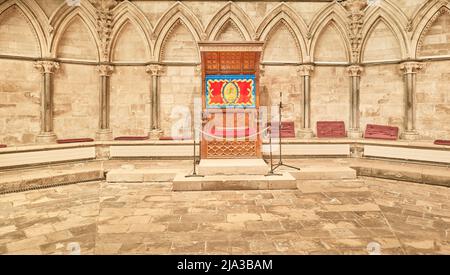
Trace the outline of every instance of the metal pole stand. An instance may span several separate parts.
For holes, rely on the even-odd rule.
[[[277,165],[272,169],[275,170],[282,166],[283,166],[297,170],[301,170],[300,168],[290,165],[288,165],[283,163],[282,154],[282,145],[281,130],[282,112],[283,105],[282,104],[282,92],[280,92],[279,112],[278,134],[279,140],[279,161]]]
[[[184,178],[201,177],[205,177],[202,175],[197,174],[196,167],[197,163],[196,150],[196,140],[195,129],[194,127],[193,134],[194,132],[193,139],[193,170],[192,174],[184,176],[186,177]]]
[[[264,176],[281,176],[283,175],[279,173],[275,173],[274,168],[273,161],[272,144],[272,134],[271,129],[268,130],[269,134],[269,138],[270,154],[270,171]]]

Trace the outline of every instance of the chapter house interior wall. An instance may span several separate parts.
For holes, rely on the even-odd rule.
[[[150,125],[152,75],[145,70],[147,65],[157,63],[164,69],[159,74],[161,127],[166,135],[170,135],[173,123],[179,120],[180,113],[192,110],[194,98],[201,95],[200,59],[197,43],[201,40],[236,41],[260,40],[265,42],[262,58],[261,104],[277,105],[281,90],[285,104],[284,119],[294,121],[297,130],[301,127],[303,116],[303,81],[297,70],[299,65],[312,62],[314,69],[311,75],[311,125],[314,131],[318,120],[344,120],[348,129],[350,108],[350,80],[347,69],[351,62],[352,55],[346,11],[339,3],[284,3],[265,1],[258,2],[172,1],[134,1],[120,3],[113,12],[122,13],[112,33],[107,60],[102,60],[103,42],[96,28],[95,8],[88,2],[83,3],[81,8],[66,9],[64,0],[5,0],[0,5],[0,142],[10,145],[32,144],[40,131],[42,75],[34,66],[34,61],[50,59],[60,63],[60,68],[54,72],[54,131],[58,138],[94,137],[99,126],[100,104],[100,77],[97,67],[100,62],[109,62],[113,67],[110,83],[110,124],[114,136],[148,134]],[[404,129],[405,111],[405,92],[400,64],[409,59],[421,61],[425,68],[417,72],[416,107],[416,127],[421,137],[427,139],[450,138],[450,106],[450,8],[444,2],[421,0],[385,0],[379,9],[368,7],[370,20],[363,22],[364,32],[361,38],[360,60],[364,70],[361,75],[360,100],[360,125],[363,131],[367,123],[388,124]],[[224,18],[217,18],[219,12]]]

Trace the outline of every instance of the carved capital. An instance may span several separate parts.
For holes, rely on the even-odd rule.
[[[364,9],[368,4],[367,5],[367,0],[348,0],[342,5],[346,8],[352,13],[358,13]]]
[[[110,65],[101,65],[97,66],[97,69],[101,77],[102,76],[111,76],[112,72],[114,71],[114,67]]]
[[[362,67],[358,65],[352,65],[347,68],[347,73],[348,71],[349,76],[354,77],[361,76],[361,74],[363,71],[363,67]]]
[[[404,73],[405,74],[411,74],[416,73],[423,68],[423,64],[418,62],[405,62],[400,65],[400,71],[401,69]]]
[[[312,65],[300,65],[299,67],[298,65],[297,71],[300,76],[310,76],[314,70],[314,66]]]
[[[58,62],[48,61],[37,61],[36,63],[35,61],[34,67],[44,74],[49,74],[56,72],[60,67],[59,63]]]
[[[115,7],[117,5],[117,1],[115,0],[90,0],[90,1],[96,9],[100,10],[101,11],[108,11]]]
[[[200,64],[196,66],[195,65],[194,71],[194,75],[197,76],[201,76],[202,74],[202,65]]]
[[[146,66],[146,72],[152,75],[153,76],[160,76],[163,72],[163,66],[159,65],[152,64],[154,65],[150,65]]]

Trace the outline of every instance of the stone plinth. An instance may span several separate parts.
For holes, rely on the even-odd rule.
[[[202,159],[198,167],[199,174],[207,176],[210,175],[264,175],[268,172],[269,168],[263,159]]]
[[[356,170],[348,167],[332,166],[313,166],[309,167],[299,167],[302,169],[299,171],[291,171],[290,173],[298,180],[327,180],[350,179],[356,179],[357,175]]]
[[[176,174],[180,172],[180,170],[172,169],[145,169],[123,168],[113,169],[107,173],[106,180],[109,183],[116,183],[139,182],[167,182],[171,181],[175,178]]]

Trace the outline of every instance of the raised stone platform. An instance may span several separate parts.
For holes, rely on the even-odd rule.
[[[285,172],[280,176],[249,175],[211,175],[203,177],[187,177],[182,174],[178,174],[173,181],[173,191],[196,191],[229,190],[265,190],[288,189],[297,189],[297,181],[290,173]]]
[[[198,169],[199,174],[207,176],[210,175],[264,175],[268,172],[269,168],[263,159],[202,159],[199,164]]]
[[[175,178],[176,174],[181,171],[178,169],[136,169],[131,165],[125,165],[118,169],[113,169],[108,172],[106,176],[106,181],[109,183],[116,183],[139,182],[166,182],[171,181]]]
[[[356,179],[357,175],[356,170],[348,167],[342,166],[334,166],[321,166],[301,167],[300,165],[301,171],[289,171],[297,180],[328,180],[351,179]]]

